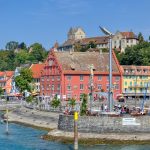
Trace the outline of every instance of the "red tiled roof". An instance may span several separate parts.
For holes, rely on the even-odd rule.
[[[4,72],[0,72],[0,76],[4,76],[11,77],[14,73],[14,71],[2,71]]]
[[[124,38],[136,38],[137,40],[137,36],[132,32],[120,32]]]
[[[33,74],[33,78],[40,78],[41,76],[41,71],[43,68],[44,64],[32,64],[30,68]]]
[[[109,37],[107,36],[100,36],[102,37],[98,37],[84,38],[79,41],[84,45],[89,44],[89,42],[94,42],[96,44],[107,44],[108,42]]]
[[[89,65],[94,65],[94,68],[95,72],[108,73],[109,71],[109,54],[107,53],[102,53],[102,54],[98,52],[64,52],[54,52],[55,55],[57,60],[61,66],[63,71],[66,72],[68,71],[69,73],[71,70],[75,73],[80,71],[81,72],[85,72],[89,71],[90,73]],[[118,65],[114,57],[113,57],[112,61],[113,73],[119,73],[120,75],[120,69],[119,71]]]
[[[67,46],[72,45],[76,43],[80,43],[82,45],[86,45],[90,43],[88,42],[94,42],[96,44],[107,44],[108,42],[109,37],[107,36],[101,36],[99,37],[94,37],[86,38],[75,40],[74,39],[70,40],[70,39],[64,42],[62,46]]]
[[[11,77],[14,73],[14,71],[6,71],[6,75],[9,77]]]

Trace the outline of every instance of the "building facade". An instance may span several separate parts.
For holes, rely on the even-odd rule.
[[[15,72],[14,70],[14,74],[12,78],[11,85],[12,85],[11,89],[10,96],[16,96],[20,94],[20,92],[16,85],[15,81],[15,77],[19,76],[20,74],[21,67],[16,67]]]
[[[129,97],[136,98],[134,97],[144,98],[145,95],[146,97],[150,98],[150,66],[135,66],[127,65],[125,66],[121,66],[123,74],[123,81],[122,79],[123,83],[122,84],[123,90],[122,90],[124,95],[127,97]]]
[[[44,64],[40,63],[42,64],[32,64],[30,67],[30,68],[32,72],[33,80],[32,84],[33,88],[33,92],[32,90],[33,93],[31,94],[39,94],[40,92],[40,84],[41,72],[43,68]]]
[[[74,98],[78,100],[80,99],[81,94],[85,93],[88,94],[90,93],[90,73],[91,75],[90,69],[90,65],[93,65],[93,82],[94,88],[93,92],[101,92],[102,90],[108,93],[109,83],[109,69],[108,65],[109,59],[109,54],[107,53],[91,52],[59,52],[51,51],[49,54],[47,59],[44,65],[44,67],[41,73],[40,86],[40,95],[47,96],[53,96],[57,94],[58,95],[63,99]],[[121,83],[122,83],[121,79],[121,72],[119,64],[113,52],[113,90],[112,88],[113,92],[114,99],[116,99],[117,95],[121,93],[121,88],[122,90]]]
[[[133,46],[139,43],[139,41],[136,35],[132,32],[119,32],[119,31],[113,36],[112,41],[112,48],[116,49],[122,52],[125,52],[125,48],[128,47]]]
[[[7,95],[9,95],[11,91],[12,86],[11,81],[12,83],[12,79],[14,72],[12,71],[3,71],[5,72],[0,72],[0,87],[4,90],[4,94]]]
[[[68,38],[62,45],[58,46],[58,51],[74,51],[75,47],[75,45],[79,44],[79,45],[83,47],[87,45],[91,42],[93,42],[96,46],[96,48],[101,49],[108,49],[109,47],[109,37],[107,36],[89,37],[87,38],[85,35],[85,33],[82,28],[71,28],[68,33]],[[124,52],[126,47],[135,45],[139,43],[137,36],[132,32],[121,32],[117,31],[112,37],[112,48],[117,50],[121,52]]]
[[[68,40],[75,40],[82,39],[86,37],[86,35],[84,31],[81,27],[73,28],[71,27],[68,33]]]

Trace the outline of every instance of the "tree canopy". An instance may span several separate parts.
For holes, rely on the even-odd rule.
[[[14,41],[11,41],[7,43],[5,47],[7,51],[8,50],[13,50],[17,48],[18,48],[18,42]]]
[[[140,43],[144,42],[144,38],[141,32],[140,31],[138,35],[139,43]]]
[[[141,66],[143,65],[147,66],[150,65],[150,43],[145,41],[142,42],[134,46],[130,47],[128,47],[125,49],[125,53],[120,54],[116,53],[118,54],[116,55],[118,59],[119,60],[121,65],[137,65]]]
[[[0,87],[0,95],[3,95],[4,93],[4,89],[3,91],[2,87]]]
[[[31,84],[33,77],[32,79],[32,74],[31,70],[27,68],[23,68],[22,70],[21,68],[20,75],[15,78],[15,81],[16,85],[22,94],[26,89],[28,92],[31,92]]]
[[[6,50],[0,50],[0,71],[11,70],[15,70],[16,67],[19,67],[24,64],[29,64],[36,63],[44,61],[48,54],[48,50],[47,52],[44,47],[40,44],[39,43],[35,43],[28,47],[26,45],[24,42],[19,43],[14,41],[11,41],[6,44]]]

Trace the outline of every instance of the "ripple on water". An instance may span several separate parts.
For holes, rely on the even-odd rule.
[[[24,126],[16,124],[10,124],[9,127],[9,135],[6,135],[5,130],[5,124],[0,124],[0,150],[73,150],[73,145],[69,144],[63,144],[55,142],[46,141],[39,138],[42,136],[42,135],[48,133],[45,131],[39,130]],[[79,149],[80,150],[148,150],[150,149],[150,145],[104,145],[86,146],[81,146],[80,144]]]

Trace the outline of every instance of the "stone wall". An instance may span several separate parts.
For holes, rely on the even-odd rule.
[[[135,122],[132,126],[131,124],[127,125],[123,125],[123,123],[126,123],[123,120],[124,117],[118,117],[100,116],[80,116],[78,122],[78,130],[79,132],[98,133],[103,133],[107,132],[108,133],[119,132],[124,133],[135,132],[149,132],[150,134],[150,116],[144,116],[136,117],[126,116],[126,119],[128,118],[131,119],[135,119],[136,124]],[[73,131],[74,123],[73,116],[60,114],[59,116],[58,127],[59,130],[68,131]]]

